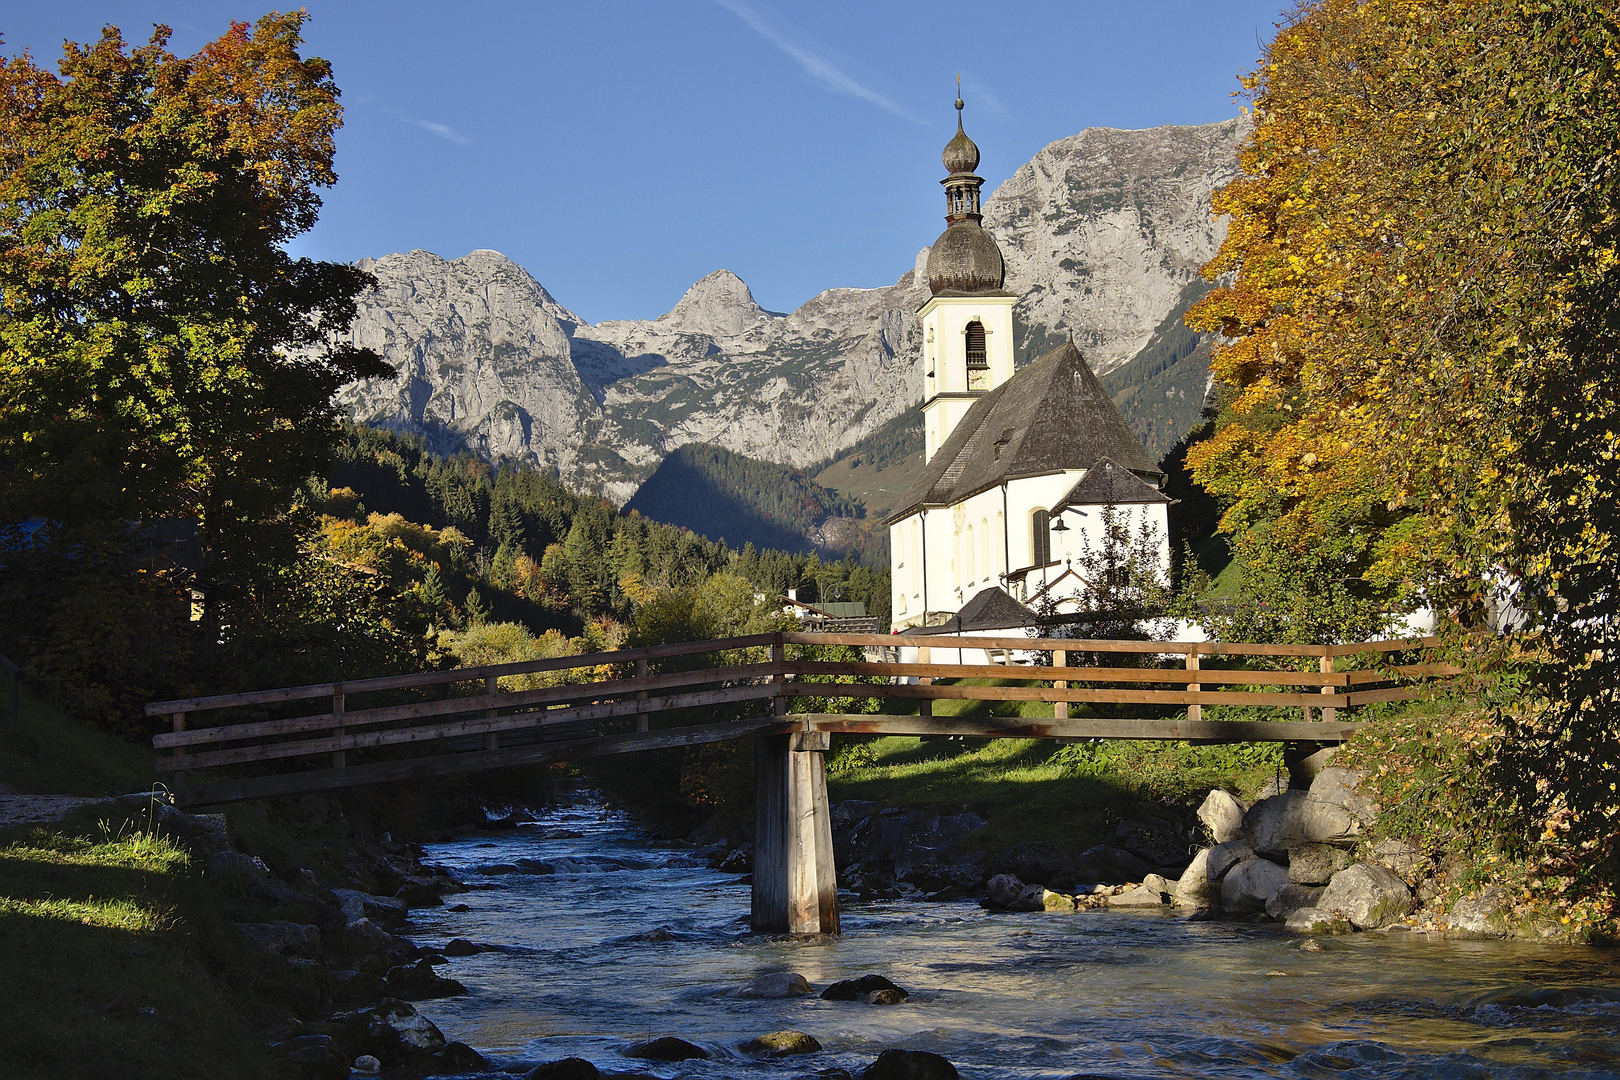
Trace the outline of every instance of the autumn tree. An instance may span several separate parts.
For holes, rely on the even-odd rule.
[[[55,73],[25,54],[0,60],[0,521],[42,522],[27,538],[11,537],[13,570],[53,550],[58,558],[103,553],[109,574],[129,566],[119,548],[135,522],[194,521],[218,592],[264,565],[294,558],[292,533],[265,527],[282,516],[302,480],[323,469],[339,432],[331,395],[345,381],[386,372],[377,356],[336,341],[370,279],[354,267],[291,257],[284,244],[316,223],[320,189],[333,184],[333,136],[342,116],[328,63],[299,56],[303,12],[239,24],[189,58],[168,51],[168,28],[159,26],[148,44],[131,50],[112,27],[93,45],[68,44]]]
[[[1195,477],[1225,501],[1223,525],[1257,588],[1298,599],[1298,618],[1278,633],[1329,640],[1377,627],[1381,613],[1426,604],[1459,631],[1481,626],[1493,598],[1524,610],[1530,691],[1512,703],[1510,770],[1520,804],[1591,875],[1615,876],[1620,823],[1620,662],[1616,605],[1620,593],[1620,195],[1620,25],[1613,5],[1592,0],[1317,0],[1294,11],[1251,76],[1254,128],[1241,153],[1241,174],[1215,200],[1231,227],[1206,276],[1232,282],[1202,300],[1188,321],[1227,337],[1213,360],[1225,407],[1214,435],[1187,455]]]

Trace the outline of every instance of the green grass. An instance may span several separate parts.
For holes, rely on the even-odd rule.
[[[1074,853],[1110,839],[1115,824],[1148,803],[1196,803],[1211,787],[1224,787],[1248,795],[1274,774],[1281,761],[1281,745],[1191,746],[1185,743],[1125,740],[1063,745],[1051,740],[984,740],[926,741],[916,738],[886,737],[844,742],[832,761],[828,783],[831,799],[866,799],[888,806],[918,807],[939,812],[974,811],[989,824],[966,841],[969,848],[992,850],[1027,841],[1048,841]]]
[[[88,835],[58,828],[12,830],[0,837],[0,967],[7,975],[6,1023],[0,1025],[0,1061],[8,1078],[236,1078],[274,1077],[260,1038],[252,1035],[242,1012],[225,994],[205,958],[225,955],[221,924],[186,852],[167,839],[108,825]]]

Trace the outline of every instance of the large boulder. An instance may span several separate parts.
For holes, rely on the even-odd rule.
[[[1117,846],[1131,853],[1152,867],[1180,866],[1186,863],[1188,856],[1186,840],[1162,824],[1131,820],[1121,822],[1116,826],[1115,837]]]
[[[811,987],[803,976],[794,972],[775,972],[759,976],[738,991],[737,996],[741,998],[762,999],[782,999],[803,996],[811,993]]]
[[[596,1080],[603,1075],[594,1064],[583,1058],[571,1057],[539,1065],[525,1076],[523,1080]]]
[[[1265,910],[1267,915],[1276,921],[1285,921],[1293,912],[1302,908],[1315,906],[1320,896],[1325,891],[1322,887],[1289,882],[1266,902]]]
[[[1241,835],[1246,807],[1232,795],[1220,789],[1210,791],[1197,811],[1198,817],[1205,825],[1216,843],[1224,843],[1238,839]]]
[[[1047,884],[1058,874],[1074,869],[1075,861],[1067,852],[1053,844],[1045,842],[1028,842],[994,852],[988,860],[989,870],[995,874],[1012,874],[1026,883]]]
[[[286,956],[313,957],[319,950],[321,939],[319,927],[277,920],[263,923],[242,923],[237,925],[243,937],[264,950]]]
[[[990,878],[986,886],[988,902],[993,906],[1010,909],[1021,897],[1026,887],[1024,882],[1014,874],[999,874]]]
[[[466,987],[457,981],[437,975],[429,961],[424,958],[414,965],[401,965],[388,969],[385,978],[386,989],[394,997],[411,1001],[454,996],[466,993]]]
[[[1255,854],[1254,848],[1245,840],[1240,839],[1215,845],[1208,850],[1207,865],[1207,877],[1212,882],[1220,882],[1233,866]]]
[[[891,1050],[884,1050],[875,1062],[860,1073],[860,1080],[960,1080],[960,1075],[955,1067],[946,1059],[936,1054],[924,1051]]]
[[[1505,938],[1511,930],[1511,898],[1505,890],[1491,885],[1480,892],[1457,901],[1448,913],[1446,937],[1469,938]]]
[[[1171,890],[1172,901],[1179,906],[1187,907],[1206,908],[1214,906],[1219,900],[1220,890],[1219,879],[1211,880],[1209,875],[1210,849],[1203,849],[1197,853]]]
[[[1359,929],[1376,929],[1397,921],[1412,911],[1412,895],[1405,882],[1385,867],[1363,863],[1356,863],[1334,875],[1315,906],[1322,911],[1338,913]]]
[[[1371,853],[1379,864],[1389,869],[1410,884],[1427,876],[1434,866],[1433,861],[1419,850],[1400,840],[1386,839],[1374,843]]]
[[[1308,843],[1291,846],[1287,852],[1289,876],[1291,881],[1305,885],[1325,885],[1335,873],[1347,867],[1352,861],[1349,853],[1340,848],[1325,844]]]
[[[1263,912],[1268,902],[1289,883],[1287,871],[1279,865],[1263,858],[1252,856],[1238,863],[1224,875],[1221,885],[1221,903],[1224,910],[1230,913],[1248,913]]]
[[[350,889],[332,889],[346,923],[354,923],[365,917],[383,926],[397,926],[403,924],[408,917],[408,906],[398,898],[376,896]]]
[[[1143,884],[1109,897],[1107,903],[1110,908],[1160,908],[1165,902],[1165,894],[1159,888]]]
[[[666,1036],[633,1045],[625,1051],[626,1056],[664,1062],[672,1062],[697,1059],[706,1060],[712,1056],[707,1050],[683,1039]]]
[[[1042,903],[1044,911],[1069,912],[1076,910],[1076,902],[1074,896],[1042,888]]]
[[[385,998],[373,1008],[352,1015],[349,1019],[350,1041],[359,1052],[377,1057],[385,1067],[396,1068],[430,1057],[448,1044],[441,1031],[428,1019],[419,1015],[410,1003],[393,998]]]
[[[1353,928],[1349,922],[1340,915],[1314,907],[1303,907],[1295,910],[1287,916],[1285,924],[1289,932],[1317,935],[1350,933]]]
[[[869,995],[883,991],[898,991],[902,996],[906,993],[902,988],[885,977],[873,973],[855,979],[839,981],[826,988],[820,996],[823,1000],[836,1001],[860,1001],[863,995]]]
[[[1312,782],[1301,814],[1306,841],[1351,846],[1364,827],[1374,820],[1377,811],[1376,804],[1359,792],[1360,772],[1332,766],[1322,770]]]
[[[767,1055],[775,1057],[805,1054],[819,1052],[823,1047],[815,1038],[805,1032],[794,1030],[783,1030],[766,1034],[744,1042],[740,1047],[743,1052],[753,1055]]]
[[[432,1065],[425,1070],[431,1075],[457,1073],[481,1073],[489,1069],[490,1063],[485,1057],[463,1042],[449,1042],[434,1058]]]
[[[1243,835],[1256,854],[1277,858],[1285,857],[1288,848],[1307,842],[1304,814],[1307,795],[1304,791],[1292,790],[1256,802],[1244,819]]]

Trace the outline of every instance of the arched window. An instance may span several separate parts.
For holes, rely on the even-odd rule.
[[[1038,510],[1033,514],[1032,527],[1032,562],[1034,566],[1043,566],[1050,562],[1050,513],[1045,510]]]
[[[976,552],[974,545],[974,530],[972,525],[968,525],[965,534],[963,569],[964,573],[963,577],[964,581],[971,582],[977,579],[974,563]]]
[[[988,366],[985,328],[979,320],[972,320],[965,329],[966,365],[969,390],[988,390]]]
[[[987,520],[981,518],[980,529],[980,557],[978,566],[980,577],[986,579],[990,578],[990,532]]]

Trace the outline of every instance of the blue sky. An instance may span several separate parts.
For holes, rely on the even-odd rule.
[[[419,247],[453,258],[480,247],[501,250],[529,269],[562,303],[589,320],[653,317],[671,308],[692,281],[723,266],[745,279],[766,308],[788,311],[827,287],[890,285],[942,228],[939,152],[954,128],[954,77],[962,74],[968,131],[982,149],[987,192],[1046,144],[1090,126],[1137,127],[1217,121],[1237,114],[1236,75],[1252,67],[1286,4],[1281,0],[1072,0],[1047,3],[873,2],[757,0],[602,0],[584,3],[308,0],[307,53],[332,60],[347,112],[336,161],[340,176],[315,230],[294,243],[297,253],[341,261]],[[267,7],[200,0],[69,0],[0,14],[7,55],[28,47],[41,62],[54,62],[63,39],[92,40],[107,22],[143,41],[158,20],[174,27],[173,49],[188,52]]]

